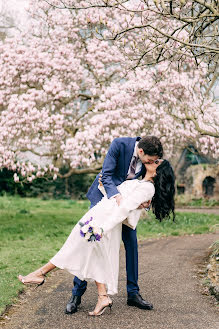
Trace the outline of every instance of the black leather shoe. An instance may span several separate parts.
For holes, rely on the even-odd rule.
[[[128,297],[127,304],[130,306],[134,306],[139,308],[142,309],[152,310],[153,309],[153,305],[150,303],[146,301],[142,298],[140,294],[136,294],[136,295]]]
[[[67,304],[65,313],[68,314],[72,314],[76,312],[77,312],[77,306],[80,305],[81,301],[81,296],[76,296],[72,295],[72,296]]]

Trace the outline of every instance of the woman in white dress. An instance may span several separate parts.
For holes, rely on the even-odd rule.
[[[152,164],[146,164],[146,176],[141,181],[136,179],[126,181],[117,187],[122,196],[122,201],[119,207],[114,197],[109,200],[102,189],[103,197],[101,201],[87,212],[75,226],[61,249],[47,264],[26,276],[19,275],[18,278],[23,284],[33,284],[42,285],[45,279],[45,275],[56,267],[64,269],[83,280],[96,282],[98,294],[98,301],[93,312],[89,312],[89,315],[101,315],[108,306],[111,310],[112,302],[108,294],[112,295],[117,293],[118,286],[119,264],[119,254],[122,224],[123,223],[135,229],[139,219],[141,211],[138,207],[143,203],[152,199],[152,208],[156,216],[160,221],[172,212],[174,217],[174,195],[175,191],[174,184],[175,180],[173,171],[170,163],[166,160],[160,160]]]

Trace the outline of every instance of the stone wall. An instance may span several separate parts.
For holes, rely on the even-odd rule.
[[[185,179],[185,193],[191,194],[198,198],[199,197],[211,197],[215,199],[219,199],[219,164],[198,164],[200,165],[195,165],[191,166],[186,170]]]

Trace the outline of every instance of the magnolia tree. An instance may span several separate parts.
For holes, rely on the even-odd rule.
[[[20,32],[24,27],[24,23],[26,26],[27,22],[26,16],[25,14],[25,10],[22,10],[24,7],[27,0],[0,0],[0,38],[3,39],[7,36],[11,36],[20,33]]]
[[[90,8],[99,8],[101,12],[108,7],[117,16],[116,22],[110,23],[109,16],[105,17],[100,14],[100,22],[109,23],[108,27],[110,27],[107,37],[117,41],[121,48],[127,45],[128,54],[132,56],[133,66],[145,65],[158,63],[165,60],[176,61],[183,63],[186,57],[192,58],[197,65],[204,61],[208,64],[208,69],[210,73],[215,73],[219,59],[218,28],[218,20],[219,12],[218,1],[212,0],[191,0],[187,1],[183,0],[96,0],[89,1],[65,0],[42,0],[58,9],[85,10],[89,16]],[[134,53],[130,52],[130,39],[133,43]],[[218,74],[211,75],[213,85]],[[100,37],[106,38],[99,30]],[[120,18],[125,15],[125,19]]]
[[[33,1],[30,6],[30,13],[33,19],[30,31],[16,39],[8,39],[0,45],[0,67],[1,71],[0,84],[0,168],[4,167],[16,171],[15,180],[26,180],[30,182],[37,177],[53,175],[54,180],[58,175],[66,177],[74,173],[86,173],[97,172],[101,167],[110,142],[118,136],[155,135],[160,137],[164,146],[166,157],[171,157],[177,150],[192,142],[203,153],[217,157],[219,148],[217,123],[219,118],[215,105],[211,99],[203,96],[203,89],[206,84],[207,67],[203,64],[198,71],[190,58],[186,60],[182,70],[178,69],[177,63],[170,65],[165,61],[153,67],[145,67],[128,70],[131,61],[111,40],[99,40],[98,35],[101,28],[103,34],[117,19],[113,9],[91,8],[89,18],[85,11],[59,10],[41,1]],[[36,155],[40,161],[25,161],[26,152]],[[68,170],[63,176],[59,170],[64,167]],[[127,18],[124,13],[120,18],[124,23]],[[107,24],[103,23],[106,16],[110,17]],[[103,20],[100,24],[100,13]],[[129,47],[132,49],[132,39]]]
[[[1,40],[5,39],[5,38],[9,31],[15,27],[14,20],[12,16],[6,11],[3,5],[0,1],[0,38]]]

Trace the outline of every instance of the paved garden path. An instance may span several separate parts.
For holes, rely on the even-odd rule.
[[[94,307],[96,300],[96,293],[94,284],[90,283],[78,312],[70,316],[64,313],[66,303],[71,295],[72,276],[65,272],[60,270],[53,272],[44,285],[36,289],[28,288],[25,293],[21,295],[20,302],[10,309],[5,320],[0,322],[0,326],[7,329],[130,329],[219,329],[219,314],[213,297],[204,294],[204,289],[201,284],[203,273],[206,267],[206,259],[211,243],[219,238],[218,234],[202,235],[171,237],[147,240],[139,243],[139,282],[142,296],[154,304],[154,310],[150,311],[141,310],[126,305],[126,293],[125,289],[126,283],[124,250],[122,246],[120,256],[121,260],[120,267],[119,294],[113,298],[114,302],[112,313],[105,313],[100,317],[92,318],[88,316],[88,311]]]

